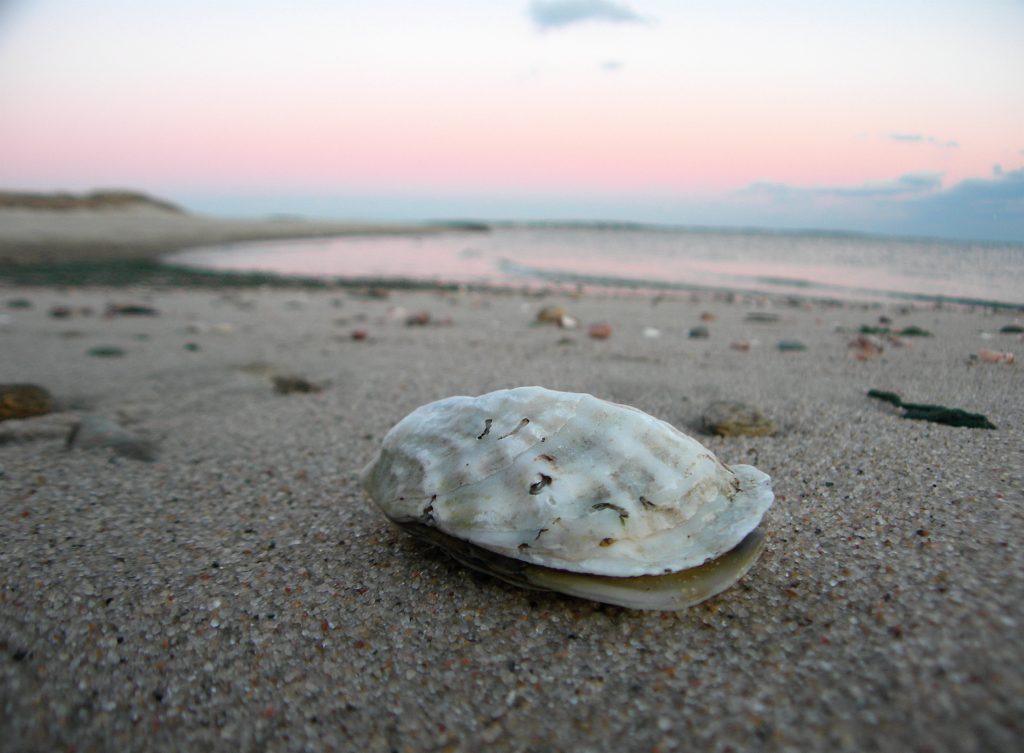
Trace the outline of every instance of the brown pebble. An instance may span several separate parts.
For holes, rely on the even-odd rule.
[[[606,339],[610,337],[612,333],[612,329],[609,324],[602,322],[590,325],[588,329],[588,335],[594,339]]]
[[[368,338],[368,334],[367,330],[363,329],[354,329],[351,333],[351,339],[355,341],[363,341]]]
[[[568,316],[566,309],[560,306],[544,306],[538,313],[536,318],[537,322],[555,324],[560,325],[563,319]]]
[[[275,391],[280,394],[305,393],[316,393],[321,391],[322,387],[311,382],[300,376],[274,376],[273,381]]]
[[[746,352],[750,350],[752,346],[751,342],[747,340],[739,340],[731,343],[730,346],[732,349],[743,352]]]
[[[743,403],[728,401],[717,401],[709,404],[702,417],[703,426],[706,432],[726,437],[737,436],[767,436],[776,433],[776,425],[758,409]]]
[[[701,322],[710,322],[715,321],[716,317],[713,313],[705,311],[701,313],[700,318]]]
[[[49,392],[42,387],[32,384],[0,384],[0,421],[11,419],[20,419],[43,415],[53,411],[53,400]]]
[[[1002,364],[1010,365],[1015,363],[1015,357],[1013,353],[1009,352],[1003,352],[984,349],[979,351],[977,355],[980,360],[985,363]]]
[[[884,351],[880,340],[874,336],[861,334],[848,343],[848,352],[850,356],[858,360],[864,361],[878,357]]]
[[[407,326],[423,326],[428,325],[431,321],[431,314],[427,311],[419,311],[408,316],[405,321]]]

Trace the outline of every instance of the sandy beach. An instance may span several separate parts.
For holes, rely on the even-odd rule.
[[[1020,364],[986,363],[978,351],[1024,351],[1021,335],[999,330],[1024,321],[1021,312],[958,308],[812,304],[738,296],[585,296],[356,290],[0,287],[0,384],[33,383],[50,391],[56,404],[48,415],[0,422],[0,749],[8,751],[280,750],[285,751],[672,751],[1013,751],[1024,733],[1024,397]],[[417,406],[443,397],[534,384],[633,405],[690,433],[728,463],[751,463],[773,476],[776,501],[765,518],[770,537],[763,557],[737,586],[687,612],[638,612],[515,587],[473,572],[395,528],[363,496],[356,478],[389,428]],[[120,258],[146,257],[188,244],[273,235],[266,228],[218,229],[187,220],[125,219],[94,213],[53,221],[7,209],[0,224],[0,259],[89,258],[101,248]],[[701,430],[703,411],[716,400],[742,401],[763,411],[778,427],[771,437],[716,437]],[[997,430],[969,429],[901,418],[894,406],[866,397],[869,388],[985,414]],[[883,342],[881,354],[859,361],[847,344],[884,315],[894,330],[917,326],[931,335]],[[122,432],[117,442],[69,435],[87,416],[99,416]],[[562,305],[583,327],[566,330],[535,322],[543,305]],[[320,391],[280,394],[273,383],[280,376],[301,376]],[[608,322],[608,339],[588,338],[586,326]],[[779,350],[781,340],[799,340],[805,350]],[[703,323],[710,336],[694,340],[687,333]],[[429,312],[428,324],[407,324],[416,312]],[[280,236],[304,234],[283,222]]]

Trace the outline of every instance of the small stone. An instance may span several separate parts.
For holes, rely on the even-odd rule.
[[[748,340],[737,340],[730,343],[730,348],[742,352],[749,352],[752,346],[752,342]]]
[[[49,311],[49,317],[60,319],[69,318],[73,312],[69,306],[53,306]]]
[[[309,381],[305,377],[291,375],[293,376],[274,376],[273,379],[274,388],[277,393],[285,395],[295,393],[317,393],[322,391],[322,387]]]
[[[108,318],[119,316],[158,316],[159,312],[154,308],[149,306],[138,304],[118,304],[112,303],[107,305],[104,315]]]
[[[980,361],[986,363],[1011,365],[1015,363],[1015,357],[1013,353],[1009,352],[1004,352],[985,349],[978,351],[977,356]]]
[[[542,323],[561,324],[562,319],[569,315],[564,307],[558,306],[544,306],[538,313],[536,317],[536,321]]]
[[[10,309],[30,309],[34,307],[32,301],[26,298],[15,298],[7,301],[6,306]]]
[[[701,313],[700,320],[707,323],[713,322],[717,317],[711,312],[706,311]]]
[[[482,741],[488,745],[492,745],[498,741],[503,735],[503,729],[500,722],[495,721],[483,729],[480,736]]]
[[[1024,327],[1019,325],[1012,324],[1008,325],[1004,325],[999,331],[1001,334],[1015,334],[1024,333]]]
[[[575,329],[579,327],[579,320],[569,315],[563,315],[558,322],[558,326],[563,329]]]
[[[156,444],[125,429],[112,419],[101,415],[86,415],[72,429],[66,440],[67,449],[111,448],[118,454],[129,458],[149,462],[156,460],[158,452]]]
[[[186,342],[183,347],[186,351],[193,352],[199,352],[200,348],[199,344],[194,342]]]
[[[708,327],[701,325],[689,329],[688,336],[691,339],[708,339],[710,335]]]
[[[32,384],[0,384],[0,421],[11,419],[21,419],[44,415],[52,411],[54,406],[52,396],[45,388]]]
[[[126,351],[122,348],[115,346],[102,345],[100,346],[96,346],[86,351],[87,355],[94,357],[104,358],[121,357],[125,355]]]
[[[408,316],[405,321],[406,326],[425,326],[431,323],[431,314],[427,311],[419,311]]]
[[[779,315],[771,312],[752,311],[746,314],[744,320],[748,322],[765,323],[773,323],[779,320]]]
[[[778,350],[785,352],[795,352],[807,350],[807,346],[798,340],[790,340],[786,339],[784,340],[780,340],[777,345]]]
[[[776,425],[771,420],[755,407],[742,403],[730,401],[717,401],[708,405],[702,417],[703,426],[706,432],[726,437],[737,436],[767,436],[776,432]]]
[[[612,333],[612,329],[609,324],[602,322],[590,325],[588,332],[589,337],[596,339],[606,339],[610,337]]]
[[[199,321],[190,323],[186,328],[187,334],[206,334],[229,335],[233,333],[235,328],[233,324],[227,322],[213,323]]]
[[[644,327],[642,331],[642,336],[646,339],[658,339],[661,335],[661,331],[654,327]]]
[[[365,341],[368,337],[368,333],[366,329],[360,329],[355,329],[351,331],[350,336],[353,341]]]
[[[848,354],[855,359],[863,361],[872,359],[880,356],[884,349],[880,340],[875,336],[871,335],[861,334],[848,343]]]

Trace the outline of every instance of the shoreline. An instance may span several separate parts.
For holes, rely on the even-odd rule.
[[[367,236],[427,235],[456,232],[487,232],[487,225],[455,221],[448,223],[364,223],[282,219],[232,220],[187,214],[157,206],[142,205],[100,210],[0,208],[0,286],[96,286],[213,287],[236,288],[258,287],[347,289],[380,288],[416,290],[491,292],[496,294],[549,295],[573,292],[601,295],[680,296],[729,296],[760,297],[778,302],[795,301],[810,305],[897,306],[958,306],[1010,311],[1024,310],[1024,304],[970,297],[841,288],[849,297],[832,296],[825,290],[786,292],[749,287],[670,283],[648,280],[629,280],[574,273],[537,273],[539,279],[507,284],[449,282],[406,277],[316,277],[210,269],[174,262],[173,255],[198,248],[266,241],[309,240]]]

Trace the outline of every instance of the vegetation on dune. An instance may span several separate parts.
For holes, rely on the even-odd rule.
[[[0,208],[47,210],[82,210],[111,209],[135,206],[147,206],[171,212],[182,213],[183,209],[167,201],[154,198],[140,192],[124,190],[99,190],[82,194],[62,193],[42,193],[7,191],[0,191]]]

